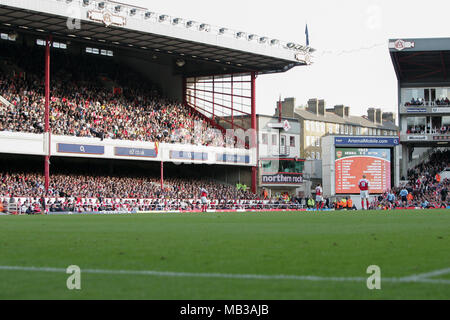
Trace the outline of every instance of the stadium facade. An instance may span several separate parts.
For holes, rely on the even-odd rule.
[[[12,0],[2,0],[0,4],[0,25],[1,41],[25,48],[45,47],[45,60],[41,66],[46,69],[45,90],[46,98],[45,134],[0,132],[0,146],[3,153],[36,155],[46,157],[45,163],[47,188],[50,168],[50,157],[65,157],[140,160],[162,162],[183,162],[252,167],[251,179],[253,192],[257,190],[258,170],[256,132],[251,138],[252,148],[224,148],[136,141],[99,139],[52,135],[49,123],[51,91],[50,82],[52,52],[63,51],[68,55],[101,57],[114,60],[118,64],[137,70],[161,89],[166,97],[179,100],[195,114],[223,133],[228,129],[257,130],[256,77],[263,74],[285,72],[296,66],[310,65],[312,48],[263,36],[157,13],[148,9],[111,1],[76,0],[72,1],[50,0],[34,1]],[[247,115],[251,120],[248,128],[240,127],[233,119]],[[3,99],[2,103],[7,106],[10,102]]]
[[[389,51],[398,81],[398,107],[402,156],[401,176],[407,177],[407,170],[412,159],[412,154],[415,148],[447,148],[450,144],[450,81],[449,77],[450,65],[450,38],[423,38],[419,39],[389,39]]]

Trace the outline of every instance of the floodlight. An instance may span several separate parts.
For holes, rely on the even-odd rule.
[[[266,43],[268,40],[268,38],[266,37],[260,37],[259,40],[260,43]]]
[[[136,14],[137,10],[138,9],[134,8],[129,11],[129,15],[132,16]]]
[[[189,21],[186,23],[186,27],[189,28],[193,26],[195,22],[193,21]]]
[[[88,6],[90,4],[90,0],[83,0],[83,4],[84,6]]]
[[[248,36],[248,40],[251,41],[255,39],[256,37],[256,35],[255,34],[251,34]]]
[[[167,20],[169,18],[168,15],[160,15],[159,18],[159,22],[163,22]]]
[[[118,12],[122,11],[121,10],[121,5],[116,5],[115,7],[115,11]]]
[[[199,31],[203,31],[204,30],[208,31],[209,25],[203,23],[199,25]]]
[[[182,19],[180,18],[175,18],[172,20],[172,24],[176,25],[180,23]]]
[[[243,32],[237,32],[236,35],[237,38],[240,38],[244,36],[246,34]]]
[[[220,28],[219,30],[219,34],[223,34],[228,30],[225,28]]]
[[[152,12],[147,11],[145,14],[145,19],[147,19],[151,18],[152,14],[153,15],[155,14]]]
[[[100,9],[104,9],[105,7],[105,2],[99,2],[98,5],[99,10]]]
[[[287,44],[287,47],[291,49],[295,47],[296,46],[295,43],[290,42],[290,43]]]
[[[275,39],[272,39],[270,43],[272,44],[270,45],[275,45],[279,44],[279,40]]]
[[[185,61],[182,59],[177,59],[176,62],[177,66],[181,68],[182,67],[185,65]]]

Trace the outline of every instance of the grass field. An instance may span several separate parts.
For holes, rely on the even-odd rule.
[[[426,211],[303,213],[150,214],[141,215],[77,216],[0,216],[0,299],[297,299],[450,299],[450,210]],[[372,264],[381,267],[381,290],[368,290],[366,284],[366,268]],[[64,272],[69,265],[78,265],[81,269],[81,290],[68,290],[65,283],[69,275]],[[415,281],[404,277],[429,273],[434,272]],[[132,271],[155,271],[140,274]],[[37,267],[33,271],[26,267]]]

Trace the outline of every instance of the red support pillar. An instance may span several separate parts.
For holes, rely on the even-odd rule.
[[[215,121],[215,77],[213,74],[212,89],[212,120]]]
[[[182,96],[183,105],[187,106],[187,81],[186,77],[183,76],[182,83],[182,92],[183,98]]]
[[[49,113],[50,91],[50,49],[52,41],[52,37],[48,36],[46,40],[45,65],[45,134],[48,138],[48,150],[45,156],[45,190],[47,195],[48,195],[50,176],[50,168],[49,168],[51,152],[50,136],[51,136],[49,120]]]
[[[282,121],[282,104],[281,97],[280,95],[278,107],[279,111],[278,109],[279,113],[279,123],[283,122]]]
[[[233,84],[234,86],[233,79],[233,74],[231,74],[231,115],[232,129],[234,129],[234,98],[233,100],[234,94],[233,96],[234,92]]]
[[[257,181],[259,158],[258,146],[257,135],[257,130],[256,107],[256,73],[252,71],[251,76],[251,128],[253,132],[252,137],[251,147],[256,149],[256,165],[252,169],[252,192],[256,195],[257,189]]]
[[[194,106],[197,111],[197,79],[195,76],[194,81]]]
[[[161,182],[161,190],[163,190],[164,186],[164,164],[162,160],[161,163],[161,169],[160,173],[161,179],[160,184]]]

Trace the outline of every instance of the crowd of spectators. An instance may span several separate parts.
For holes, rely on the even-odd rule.
[[[450,106],[450,100],[447,98],[436,99],[435,101],[429,101],[422,98],[413,99],[411,100],[411,102],[406,102],[405,105],[406,107],[411,106]]]
[[[220,139],[205,139],[205,135],[200,134],[208,131],[211,127],[206,120],[183,105],[174,101],[163,99],[153,92],[149,94],[132,90],[119,94],[101,87],[83,86],[76,83],[63,84],[59,83],[54,85],[50,103],[50,125],[53,134],[57,135],[111,139],[147,141],[171,143],[178,142],[184,142],[196,144],[211,144]],[[38,80],[30,76],[25,79],[0,76],[0,94],[11,103],[6,105],[0,102],[0,131],[44,133],[44,96]]]
[[[224,184],[207,179],[195,179],[165,178],[162,189],[159,178],[143,177],[103,176],[58,174],[53,174],[50,179],[49,191],[46,197],[54,197],[95,198],[99,199],[104,198],[135,199],[165,198],[176,199],[193,199],[199,197],[199,189],[202,187],[208,190],[210,199],[237,199],[244,200],[255,199],[254,195],[248,191],[241,190],[237,190],[235,186]],[[43,175],[35,173],[6,173],[4,172],[0,174],[0,196],[28,197],[35,198],[45,196],[44,179]]]
[[[205,145],[224,146],[224,139],[218,139],[215,135],[221,132],[212,126],[205,118],[188,107],[176,101],[164,98],[157,87],[135,73],[111,63],[100,68],[89,59],[75,58],[68,56],[55,55],[51,86],[50,105],[50,127],[54,135],[130,140],[172,143],[178,142]],[[45,108],[44,77],[41,71],[24,59],[10,57],[8,68],[0,63],[0,94],[9,103],[0,103],[0,131],[43,133]],[[110,74],[95,73],[110,69]]]
[[[450,126],[448,125],[442,125],[442,126],[438,128],[439,127],[430,128],[430,126],[426,127],[422,125],[423,126],[412,126],[407,128],[407,134],[450,134]]]
[[[416,167],[408,170],[408,182],[385,193],[377,197],[371,204],[372,209],[381,209],[385,210],[399,208],[447,208],[450,204],[450,200],[447,195],[450,189],[450,180],[441,177],[440,173],[450,166],[450,150],[439,150],[432,154],[428,161],[422,163]]]

